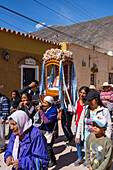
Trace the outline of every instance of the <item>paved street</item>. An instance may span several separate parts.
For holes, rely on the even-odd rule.
[[[64,139],[64,135],[61,127],[60,120],[59,123],[59,136],[56,140],[55,144],[54,145],[54,150],[56,157],[57,161],[57,165],[51,168],[48,169],[51,170],[71,170],[69,169],[74,170],[87,170],[88,168],[81,166],[83,165],[76,167],[74,166],[74,162],[77,158],[77,153],[74,141],[72,143],[68,144],[67,144],[63,141]],[[0,154],[0,170],[9,170],[12,168],[10,167],[7,168],[7,167],[3,161],[4,160],[3,156],[4,158],[4,153]],[[75,132],[74,125],[74,121],[73,119],[72,126],[72,130],[74,134]],[[7,126],[6,130],[6,134],[7,134],[8,126],[9,125],[5,125]]]
[[[54,150],[57,161],[57,165],[54,167],[48,169],[51,170],[71,170],[69,169],[74,170],[74,169],[79,170],[86,170],[89,169],[82,166],[83,165],[75,167],[74,164],[74,162],[77,158],[77,151],[75,146],[74,139],[70,144],[63,141],[64,139],[64,135],[61,127],[60,120],[59,123],[59,136],[56,140],[54,146]],[[72,127],[73,134],[75,134],[74,121],[74,120],[73,118]]]
[[[75,161],[77,157],[76,152],[76,148],[74,142],[74,140],[71,144],[67,144],[63,141],[64,139],[64,135],[61,127],[60,120],[59,122],[59,136],[56,140],[55,144],[54,145],[54,151],[56,156],[57,162],[57,166],[51,167],[53,168],[49,168],[49,170],[61,170],[59,169],[64,170],[75,169],[80,170],[85,169],[83,170],[88,169],[83,167],[82,168],[82,164],[80,167],[74,167],[74,161]],[[10,170],[11,168],[12,167],[8,167],[8,169],[7,168],[7,167],[3,161],[4,159],[4,153],[0,154],[0,170],[6,170]],[[72,126],[73,134],[75,130],[74,127],[74,120]],[[8,123],[6,126],[6,133],[7,135],[8,127]],[[6,142],[8,142],[7,140]]]

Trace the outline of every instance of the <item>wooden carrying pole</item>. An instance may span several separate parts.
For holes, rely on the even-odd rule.
[[[38,102],[41,100],[38,99],[36,100],[29,101],[26,103],[32,103],[35,102],[33,103]],[[61,103],[59,101],[55,101],[54,104],[56,105]]]

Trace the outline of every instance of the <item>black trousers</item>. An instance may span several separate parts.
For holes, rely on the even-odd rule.
[[[73,137],[73,134],[71,128],[72,119],[73,115],[69,114],[71,113],[67,111],[65,113],[63,109],[62,113],[61,126],[62,124],[63,131],[65,135],[69,141],[72,141]]]
[[[49,158],[49,162],[56,162],[56,160],[53,149],[54,140],[54,136],[51,142],[52,143],[47,144],[47,150]]]

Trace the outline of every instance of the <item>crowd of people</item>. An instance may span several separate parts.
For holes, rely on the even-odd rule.
[[[53,96],[47,96],[42,99],[39,95],[39,82],[35,80],[27,86],[20,90],[20,94],[16,89],[11,92],[11,101],[4,95],[0,93],[0,153],[5,151],[4,160],[7,166],[12,165],[12,170],[19,169],[30,170],[34,170],[39,169],[44,170],[57,164],[54,152],[53,147],[55,140],[58,136],[58,115],[59,109],[56,107]],[[111,139],[112,131],[112,120],[111,122],[113,107],[113,92],[110,88],[110,85],[106,82],[104,82],[102,87],[103,89],[101,92],[97,91],[95,86],[91,85],[90,87],[84,86],[81,87],[78,92],[78,99],[72,112],[65,108],[62,110],[61,123],[62,127],[65,137],[65,142],[69,141],[69,143],[73,141],[74,134],[72,133],[71,126],[73,115],[75,115],[75,144],[77,149],[77,153],[78,159],[74,163],[75,167],[83,164],[84,168],[86,166],[91,170],[96,170],[94,169],[102,170],[111,169],[112,165],[112,143]],[[5,138],[5,123],[8,118],[9,124],[9,133]],[[84,146],[85,158],[83,160],[82,150]],[[6,148],[5,140],[9,140],[9,142]]]

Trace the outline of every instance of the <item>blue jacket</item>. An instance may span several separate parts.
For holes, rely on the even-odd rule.
[[[48,117],[46,118],[52,122],[46,123],[48,124],[44,123],[42,124],[42,128],[43,130],[47,130],[49,132],[53,131],[55,124],[55,122],[58,122],[58,117],[57,119],[58,113],[56,106],[53,104],[49,110],[45,113],[45,116]]]
[[[47,170],[48,158],[47,150],[46,147],[47,143],[45,138],[41,131],[36,127],[32,126],[31,130],[30,130],[27,132],[19,146],[19,152],[18,156],[19,164],[19,170]],[[7,146],[7,148],[4,157],[4,158],[5,163],[8,156],[12,156],[13,147],[15,139],[16,136],[12,134],[10,138],[9,143]],[[14,168],[12,168],[12,170],[17,170]]]

